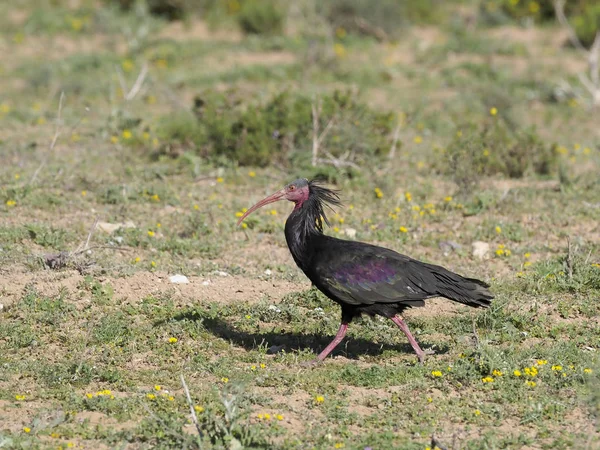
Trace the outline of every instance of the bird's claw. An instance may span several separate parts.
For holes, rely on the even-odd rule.
[[[425,357],[431,355],[435,354],[435,350],[431,349],[433,348],[429,348],[422,351],[419,353],[417,353],[417,356],[420,364],[423,365],[424,365],[425,359]]]

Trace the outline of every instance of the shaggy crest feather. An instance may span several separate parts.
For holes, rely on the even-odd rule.
[[[320,180],[312,180],[308,182],[310,194],[309,198],[305,203],[307,218],[304,225],[309,229],[305,230],[308,233],[323,233],[323,222],[329,226],[331,225],[326,215],[325,208],[326,207],[333,211],[333,206],[340,206],[341,202],[337,191],[326,188]]]

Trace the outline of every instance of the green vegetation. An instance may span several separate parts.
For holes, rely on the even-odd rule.
[[[548,4],[539,1],[535,20],[528,19],[532,2],[381,2],[381,10],[356,0],[302,1],[37,1],[0,2],[0,47],[9,57],[0,62],[0,281],[0,448],[319,448],[433,448],[432,437],[447,448],[594,448],[600,445],[599,413],[600,285],[600,140],[595,112],[578,79],[588,62],[562,41]],[[278,203],[259,210],[239,228],[235,222],[251,204],[296,177],[325,177],[341,194],[344,206],[329,214],[331,235],[376,243],[490,282],[497,299],[487,311],[471,310],[437,299],[405,316],[419,343],[436,351],[420,367],[403,335],[388,320],[366,318],[350,325],[348,340],[319,368],[303,367],[327,344],[339,326],[339,307],[315,290],[296,267],[286,247],[282,229],[291,205]],[[567,2],[566,14],[574,27],[594,2]],[[194,426],[180,375],[184,376],[201,432]],[[472,252],[476,240],[490,246],[482,260]],[[171,283],[174,274],[186,275],[189,284]]]

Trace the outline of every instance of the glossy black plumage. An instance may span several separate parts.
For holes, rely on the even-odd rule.
[[[488,307],[493,296],[488,290],[488,285],[480,280],[464,277],[439,266],[418,261],[389,249],[364,243],[334,238],[323,233],[323,223],[327,223],[327,208],[340,205],[338,194],[315,181],[299,179],[253,206],[243,215],[238,223],[255,210],[269,203],[284,199],[294,202],[295,206],[285,224],[285,235],[288,246],[296,263],[317,288],[342,307],[342,318],[340,328],[335,338],[317,357],[320,362],[341,342],[352,319],[362,314],[379,315],[389,318],[405,333],[422,363],[425,355],[400,315],[406,308],[425,305],[425,300],[432,297],[443,297],[473,307]]]
[[[476,279],[462,277],[442,267],[418,261],[389,249],[364,243],[339,239],[324,234],[320,217],[326,222],[326,204],[339,205],[339,200],[336,193],[326,189],[314,182],[309,182],[309,198],[293,210],[286,222],[285,229],[286,240],[295,261],[317,288],[342,306],[342,320],[349,322],[362,313],[392,317],[409,307],[424,306],[424,299],[440,296],[474,307],[488,307],[493,296],[487,289],[488,285]]]

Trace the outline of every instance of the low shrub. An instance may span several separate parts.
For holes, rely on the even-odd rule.
[[[558,164],[558,153],[555,146],[544,143],[534,128],[520,128],[506,121],[500,117],[492,117],[482,125],[468,124],[457,129],[455,136],[446,149],[438,150],[441,154],[439,159],[441,172],[451,175],[458,186],[460,192],[468,194],[475,190],[482,176],[487,176],[501,174],[510,178],[522,178],[528,171],[541,175],[548,175],[556,171]]]
[[[291,167],[310,167],[312,153],[313,119],[313,106],[318,112],[319,135],[329,128],[320,141],[320,157],[345,161],[344,167],[350,168],[372,158],[377,158],[387,153],[390,147],[390,137],[394,120],[392,113],[373,110],[351,93],[338,91],[322,96],[319,100],[289,91],[283,91],[264,101],[243,99],[234,90],[223,93],[208,91],[195,99],[194,112],[196,118],[195,122],[184,116],[167,118],[158,133],[162,141],[169,142],[189,143],[187,149],[218,165],[235,163],[244,166],[265,166],[275,163]]]
[[[285,12],[282,4],[275,0],[244,0],[241,5],[237,18],[238,23],[242,31],[247,34],[271,35],[282,34],[285,16]]]

